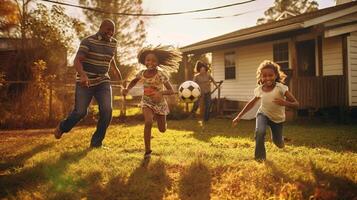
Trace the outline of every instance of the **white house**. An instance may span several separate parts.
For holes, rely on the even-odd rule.
[[[342,107],[350,107],[357,106],[357,1],[339,5],[265,24],[239,30],[182,47],[181,50],[184,54],[184,64],[187,69],[187,55],[192,54],[212,53],[212,71],[215,81],[223,80],[221,96],[227,99],[241,102],[245,102],[253,97],[253,91],[256,86],[256,69],[261,62],[266,59],[273,60],[281,65],[282,69],[288,74],[288,84],[291,91],[299,101],[301,109],[314,109],[337,106]]]

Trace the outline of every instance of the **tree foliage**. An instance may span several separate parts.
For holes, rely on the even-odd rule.
[[[91,24],[92,24],[91,29],[93,32],[97,32],[99,28],[100,24],[103,19],[108,18],[113,20],[115,24],[116,32],[114,36],[118,40],[118,45],[116,59],[117,62],[124,78],[131,74],[134,68],[132,63],[136,62],[136,56],[138,51],[142,46],[145,40],[146,36],[144,24],[143,20],[138,16],[130,16],[111,14],[90,11],[88,10],[82,10]],[[113,13],[142,13],[142,0],[115,0],[111,1],[95,0],[78,0],[82,5],[95,7],[108,12]]]
[[[12,28],[19,24],[20,18],[19,11],[15,2],[11,0],[1,0],[0,7],[0,30],[1,32],[8,31]]]
[[[77,37],[77,32],[83,30],[83,23],[78,20],[66,15],[64,8],[56,5],[49,7],[39,3],[34,7],[37,9],[28,9],[32,8],[29,3],[33,3],[36,1],[26,0],[15,0],[17,11],[13,9],[12,14],[20,16],[17,23],[7,35],[9,41],[13,41],[16,45],[15,58],[12,62],[9,70],[5,72],[7,80],[28,81],[30,82],[7,84],[1,89],[0,93],[6,92],[6,98],[1,99],[0,105],[3,109],[4,119],[1,123],[9,124],[11,121],[20,122],[27,124],[36,123],[41,123],[48,119],[49,101],[50,96],[49,89],[49,81],[60,74],[64,75],[67,69],[67,55],[74,52],[74,43]],[[57,117],[61,111],[60,107],[63,107],[62,101],[59,101],[54,92],[51,99],[58,102],[53,103],[52,111]],[[22,126],[19,122],[17,125]]]
[[[257,19],[257,23],[258,25],[267,23],[275,21],[280,15],[282,12],[287,11],[296,15],[297,15],[314,11],[318,10],[318,3],[314,0],[275,0],[274,5],[264,12],[265,17]]]
[[[16,40],[18,50],[17,51],[17,57],[13,64],[12,70],[7,73],[9,79],[14,80],[31,80],[33,76],[31,69],[34,62],[40,59],[45,61],[47,68],[46,73],[47,75],[60,74],[60,72],[64,72],[65,69],[58,69],[62,66],[66,65],[67,61],[67,55],[74,52],[74,43],[79,31],[83,30],[84,24],[77,19],[74,18],[67,15],[63,7],[55,5],[48,7],[40,3],[36,4],[36,9],[29,10],[28,7],[30,1],[22,1],[16,0],[15,3],[17,10],[12,10],[13,15],[17,15],[19,19],[8,36],[10,38]],[[7,4],[15,5],[13,2]]]
[[[62,73],[64,69],[57,69],[61,66],[66,66],[67,60],[67,55],[74,53],[75,49],[73,44],[74,44],[76,37],[76,29],[80,29],[83,25],[78,22],[78,20],[66,15],[63,7],[55,5],[48,9],[45,5],[41,4],[37,4],[37,9],[29,13],[28,25],[29,27],[28,33],[29,32],[31,36],[31,40],[35,41],[36,45],[34,48],[38,49],[32,56],[35,60],[42,59],[47,63],[47,73],[50,75],[57,74],[57,75]]]

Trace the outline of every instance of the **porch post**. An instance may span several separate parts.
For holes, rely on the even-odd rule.
[[[344,106],[349,106],[349,77],[348,72],[349,74],[348,67],[348,46],[347,46],[348,44],[347,39],[348,39],[346,35],[343,35],[342,38],[342,49],[343,69],[343,77],[345,78],[344,87],[345,85],[344,89],[345,93],[344,91],[345,96],[344,97],[344,101],[340,103],[344,103]]]
[[[183,61],[184,72],[184,76],[185,80],[188,80],[188,57],[186,53],[184,53],[183,56],[182,63]]]
[[[188,80],[188,57],[186,53],[184,53],[183,55],[182,64],[183,62],[184,72],[184,79],[185,81]],[[185,103],[185,111],[188,112],[189,112],[189,110],[188,103]]]
[[[295,96],[297,91],[294,90],[294,84],[298,83],[296,82],[298,77],[298,70],[297,61],[296,44],[296,37],[294,36],[292,36],[290,42],[289,48],[290,56],[291,69],[292,71],[290,85],[289,85],[291,92],[293,92]]]
[[[291,69],[292,73],[291,74],[291,80],[289,84],[289,87],[292,94],[297,98],[299,97],[297,95],[299,94],[297,90],[298,90],[297,83],[298,85],[298,70],[297,61],[296,42],[296,36],[292,36],[289,43],[289,50],[290,56]],[[296,118],[297,114],[296,110],[291,109],[287,108],[285,112],[287,117],[287,120],[291,120]]]
[[[318,52],[317,50],[318,60],[318,73],[320,77],[323,76],[323,65],[322,50],[322,36],[320,35],[318,36],[317,37],[317,44]]]

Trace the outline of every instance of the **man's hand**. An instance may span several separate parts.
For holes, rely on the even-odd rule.
[[[80,75],[80,85],[83,87],[89,87],[89,81],[88,76],[84,73]]]

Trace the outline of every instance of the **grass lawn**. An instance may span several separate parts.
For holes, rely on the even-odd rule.
[[[168,131],[162,134],[154,127],[152,143],[153,154],[150,160],[143,161],[143,125],[137,121],[119,124],[113,123],[109,128],[103,144],[108,148],[92,149],[88,148],[91,135],[94,130],[94,126],[74,128],[69,134],[65,134],[61,140],[55,140],[50,130],[0,132],[0,199],[154,199],[261,199],[308,199],[312,197],[316,199],[357,199],[357,125],[315,124],[303,124],[293,123],[284,125],[284,135],[291,139],[284,149],[279,149],[272,144],[269,133],[266,141],[267,161],[262,163],[254,161],[254,121],[243,121],[235,128],[231,128],[229,119],[214,119],[203,125],[195,120],[168,121]]]

